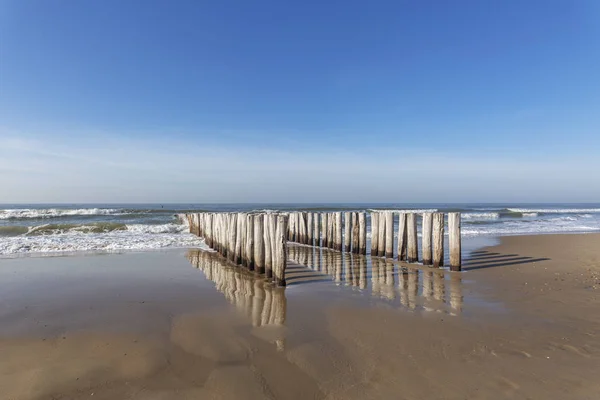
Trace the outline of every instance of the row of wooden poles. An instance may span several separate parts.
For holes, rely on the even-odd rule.
[[[272,279],[277,285],[285,286],[285,272],[287,261],[287,234],[288,216],[283,214],[268,213],[243,213],[192,213],[179,215],[180,220],[188,223],[191,232],[205,239],[205,243],[211,248],[233,263],[247,268],[260,274],[264,274],[268,279]]]
[[[367,212],[328,212],[324,213],[310,212],[291,212],[289,216],[287,239],[292,242],[359,254],[367,254]],[[371,229],[371,256],[394,258],[394,220],[398,214],[397,234],[397,260],[412,263],[419,262],[419,244],[417,230],[417,221],[419,214],[408,212],[374,211],[370,213]],[[445,220],[444,212],[426,212],[421,214],[422,240],[422,264],[440,267],[444,265],[444,242]],[[448,213],[448,228],[450,259],[450,270],[461,271],[461,249],[460,212]]]

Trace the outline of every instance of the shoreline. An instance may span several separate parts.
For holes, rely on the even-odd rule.
[[[0,254],[0,261],[5,260],[25,258],[69,257],[85,256],[104,255],[136,254],[138,253],[172,251],[195,249],[206,251],[213,251],[210,249],[201,247],[201,246],[180,246],[176,247],[169,247],[142,249],[97,250],[41,252],[22,253]],[[528,234],[522,234],[495,236],[462,236],[463,259],[471,252],[496,246],[501,243],[503,238],[520,237],[545,236],[564,235],[600,235],[600,232],[559,232]],[[300,245],[295,242],[294,245]]]

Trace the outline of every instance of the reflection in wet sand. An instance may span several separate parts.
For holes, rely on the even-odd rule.
[[[201,270],[209,280],[213,281],[217,290],[224,294],[227,300],[239,310],[251,319],[253,326],[278,325],[284,325],[286,316],[286,304],[285,289],[276,287],[257,276],[241,268],[234,268],[224,264],[221,258],[216,257],[214,253],[197,250],[190,250],[187,255],[188,260],[197,268]]]
[[[427,268],[422,269],[400,265],[392,260],[349,253],[342,253],[323,248],[313,248],[305,246],[290,245],[288,255],[289,259],[299,264],[298,268],[307,267],[305,274],[312,274],[310,280],[302,280],[299,275],[287,278],[289,286],[311,282],[326,280],[358,289],[369,289],[373,296],[392,301],[398,301],[403,306],[412,310],[419,310],[443,312],[456,316],[462,312],[463,300],[461,276],[444,270]]]

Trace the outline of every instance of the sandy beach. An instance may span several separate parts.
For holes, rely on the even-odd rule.
[[[338,253],[291,246],[287,289],[274,288],[250,273],[225,265],[214,253],[180,250],[109,255],[0,259],[0,386],[2,399],[120,399],[529,399],[597,399],[600,387],[596,380],[600,369],[600,318],[597,313],[600,282],[600,234],[504,237],[497,246],[480,249],[464,262],[465,272],[456,273],[404,266],[360,256],[345,257]]]

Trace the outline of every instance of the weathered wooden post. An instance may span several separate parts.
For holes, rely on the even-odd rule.
[[[263,216],[263,230],[264,252],[265,260],[264,264],[265,268],[265,275],[267,275],[267,270],[272,271],[272,259],[271,246],[270,241],[271,241],[269,224],[269,220],[270,214],[265,213]]]
[[[309,243],[308,242],[307,224],[306,217],[306,213],[304,212],[300,212],[298,216],[300,219],[300,243],[305,244]]]
[[[255,271],[260,274],[264,274],[265,270],[265,253],[264,232],[264,228],[263,224],[264,218],[262,214],[259,214],[254,216],[254,249]]]
[[[297,240],[296,237],[296,226],[295,228],[296,220],[296,216],[294,212],[291,212],[288,219],[289,223],[290,234],[289,241],[294,242]]]
[[[266,269],[265,273],[268,279],[273,277],[273,272],[276,267],[277,249],[276,234],[277,222],[278,214],[269,214],[269,229],[271,252],[271,269]]]
[[[220,253],[219,239],[220,227],[219,223],[220,221],[218,214],[213,214],[213,232],[214,236],[213,240],[213,244],[212,248],[218,253]]]
[[[247,263],[246,267],[250,270],[254,270],[254,216],[248,213],[246,220],[246,251]]]
[[[212,249],[214,249],[212,241],[212,235],[213,231],[212,222],[212,214],[208,214],[206,215],[207,219],[207,227],[205,239],[205,243]]]
[[[302,222],[303,224],[302,216],[301,212],[296,212],[296,222],[297,230],[296,239],[296,243],[302,243],[303,239],[303,229]]]
[[[461,259],[461,214],[458,212],[448,214],[449,245],[450,249],[450,267],[451,271],[461,271],[462,266]]]
[[[313,221],[313,213],[309,212],[308,213],[304,213],[306,214],[307,224],[307,244],[311,246],[315,245],[314,244],[314,240]]]
[[[352,238],[352,213],[348,212],[344,212],[344,251],[346,252],[350,252],[351,250]]]
[[[247,214],[242,212],[238,218],[238,224],[240,228],[240,256],[241,260],[240,265],[247,266],[246,241],[247,243]]]
[[[332,249],[333,247],[334,249],[335,237],[335,216],[333,212],[329,212],[331,213],[328,213],[328,248]]]
[[[418,246],[417,229],[417,225],[416,214],[411,212],[407,214],[408,244],[408,262],[418,262]]]
[[[274,270],[275,283],[280,286],[286,286],[285,273],[287,258],[287,245],[285,237],[285,233],[287,229],[288,217],[280,214],[277,218],[277,227],[275,240],[276,246],[276,262]]]
[[[379,235],[378,230],[378,213],[374,211],[372,212],[371,213],[371,256],[377,256],[378,246],[378,239]]]
[[[321,231],[322,239],[322,247],[327,247],[328,243],[328,236],[327,238],[328,230],[328,213],[322,213],[322,233]]]
[[[437,268],[444,265],[444,214],[437,212],[433,214],[433,266]]]
[[[378,231],[379,229],[378,242],[377,254],[380,258],[385,256],[385,250],[386,230],[386,226],[385,228],[386,222],[385,213],[380,211],[378,219]]]
[[[394,213],[391,211],[387,211],[385,214],[386,221],[385,225],[386,231],[385,238],[386,236],[385,249],[385,258],[393,258],[393,253],[394,237],[393,233],[394,223]]]
[[[230,216],[230,222],[229,245],[229,259],[235,264],[237,260],[236,248],[237,234],[237,214],[233,212]]]
[[[352,230],[351,228],[352,234],[352,253],[357,254],[359,253],[360,245],[359,247],[360,237],[360,229],[358,219],[358,212],[352,212],[351,215],[352,221],[351,219]]]
[[[242,221],[244,218],[244,213],[237,213],[236,218],[236,226],[234,256],[234,262],[238,265],[242,265],[242,228],[243,224]]]
[[[397,257],[399,261],[405,261],[407,257],[407,214],[403,212],[399,213],[398,232]]]
[[[367,251],[367,221],[365,212],[358,212],[358,248],[357,253],[361,254],[366,255]]]
[[[342,217],[342,213],[340,212],[336,212],[335,215],[335,250],[342,252],[343,240],[343,234]]]
[[[422,214],[422,259],[423,265],[432,265],[432,232],[433,214],[428,212]]]
[[[313,216],[314,222],[313,220],[314,230],[314,239],[315,243],[313,244],[317,247],[321,247],[320,240],[320,226],[321,228],[320,222],[319,213],[315,212],[314,214],[313,212]]]

